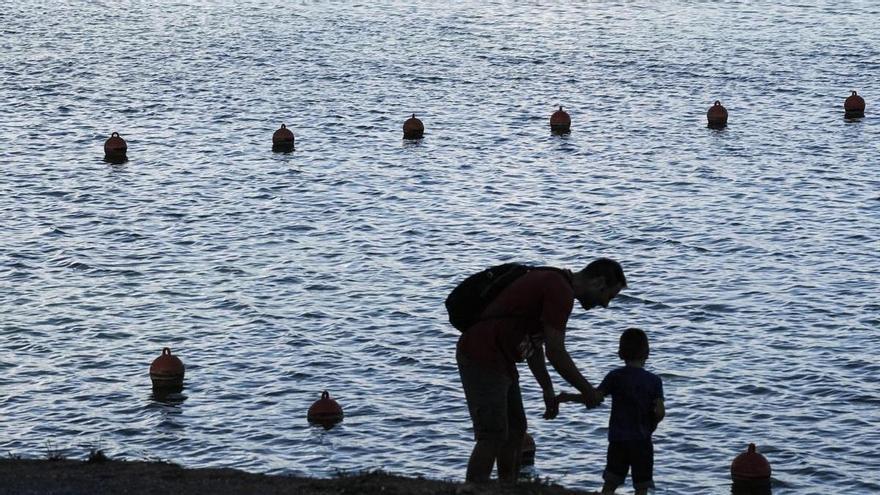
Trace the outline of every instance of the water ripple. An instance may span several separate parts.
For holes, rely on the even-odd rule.
[[[578,267],[600,254],[623,260],[631,286],[607,309],[572,314],[567,345],[593,381],[615,365],[617,335],[625,326],[643,326],[652,338],[651,365],[665,380],[669,416],[656,435],[660,493],[727,493],[729,461],[752,441],[773,461],[774,493],[878,492],[880,480],[871,468],[878,438],[878,292],[880,184],[876,169],[880,128],[871,118],[846,122],[839,107],[850,89],[875,97],[880,29],[863,21],[880,13],[870,2],[841,5],[638,2],[545,5],[488,3],[371,5],[348,2],[297,6],[294,10],[224,1],[198,6],[159,0],[138,5],[60,4],[49,18],[36,2],[12,2],[1,16],[0,156],[5,164],[0,193],[5,235],[0,240],[0,347],[0,450],[41,457],[47,443],[75,458],[97,443],[112,456],[171,460],[189,465],[320,476],[373,468],[441,478],[462,478],[472,435],[454,363],[455,330],[446,323],[441,300],[461,276],[502,260]],[[538,385],[523,379],[529,427],[539,446],[536,473],[577,488],[596,489],[601,482],[608,409],[566,408],[555,422],[543,422]],[[187,363],[187,387],[181,395],[154,398],[149,392],[148,364],[167,345]],[[345,406],[346,421],[330,431],[308,426],[304,412],[325,388]],[[117,130],[129,143],[129,161],[118,166],[102,162],[102,141]],[[705,128],[705,109],[718,98],[731,110],[730,126],[721,132]],[[272,153],[269,138],[282,121],[298,135],[296,152]],[[558,104],[574,117],[572,134],[552,136],[546,119]],[[399,125],[413,111],[426,123],[425,139],[403,142]]]

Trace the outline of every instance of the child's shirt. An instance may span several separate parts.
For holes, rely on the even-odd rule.
[[[609,372],[598,387],[601,392],[612,397],[612,406],[609,424],[609,441],[650,440],[652,433],[656,426],[656,421],[654,413],[654,404],[656,399],[663,399],[663,392],[662,381],[658,376],[642,368],[630,366],[624,366]]]

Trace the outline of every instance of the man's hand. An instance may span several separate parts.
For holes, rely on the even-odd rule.
[[[600,391],[593,387],[591,387],[588,392],[583,394],[585,404],[588,409],[594,408],[601,404],[604,399],[604,395]]]
[[[548,391],[550,392],[545,392],[543,395],[545,406],[545,411],[543,415],[543,419],[553,419],[557,417],[559,409],[559,404],[557,398],[554,394],[552,390]]]

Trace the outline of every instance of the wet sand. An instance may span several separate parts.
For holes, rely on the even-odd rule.
[[[177,495],[288,494],[311,495],[345,494],[418,495],[523,495],[532,494],[563,495],[584,495],[596,493],[566,489],[556,485],[534,482],[525,482],[510,486],[503,486],[496,483],[477,485],[397,476],[385,473],[369,473],[343,476],[327,479],[255,474],[233,469],[186,469],[170,463],[108,460],[101,462],[90,462],[67,460],[45,460],[1,459],[0,464],[0,494],[31,495],[85,495],[122,494],[135,495],[148,494]]]

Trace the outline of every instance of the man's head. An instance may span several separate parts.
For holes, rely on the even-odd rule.
[[[648,338],[643,330],[636,328],[629,328],[623,332],[620,338],[619,345],[618,356],[625,361],[643,361],[647,359],[649,355],[649,347]]]
[[[588,310],[596,306],[607,307],[609,302],[623,289],[627,287],[626,279],[621,265],[616,261],[606,258],[599,258],[588,265],[580,271],[574,274],[573,281],[573,286],[575,297],[584,309]]]

